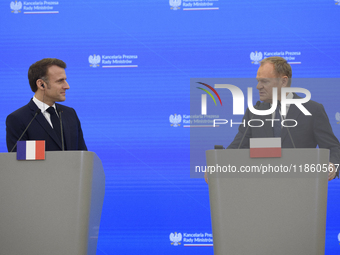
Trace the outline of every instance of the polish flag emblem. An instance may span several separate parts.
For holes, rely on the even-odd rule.
[[[250,138],[250,157],[253,158],[264,158],[277,157],[281,157],[281,139],[280,137],[276,137],[274,138]]]

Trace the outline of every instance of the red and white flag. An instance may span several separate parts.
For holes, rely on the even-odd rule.
[[[281,138],[279,137],[275,137],[270,138],[250,138],[250,156],[251,158],[266,157],[281,157]]]

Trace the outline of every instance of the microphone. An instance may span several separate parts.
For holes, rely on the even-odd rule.
[[[287,130],[288,133],[294,149],[295,148],[296,148],[295,144],[292,137],[288,126],[287,127],[286,126]],[[277,106],[279,107],[282,105],[280,104]],[[286,118],[282,116],[283,120],[284,119]]]
[[[294,149],[296,148],[296,147],[291,134],[290,131],[289,127],[288,126],[286,127],[291,141]]]
[[[17,146],[17,142],[21,140],[21,139],[26,132],[29,127],[38,114],[41,112],[41,109],[38,108],[36,111],[35,115],[34,116],[29,123],[25,129],[22,134],[19,138],[18,140],[15,144],[10,152],[14,152],[13,151],[16,147]]]
[[[290,137],[290,139],[293,145],[294,149],[296,148],[293,140],[289,129],[290,128],[286,127],[289,135]]]
[[[58,109],[59,118],[60,124],[61,135],[62,151],[66,150],[64,148],[64,140],[63,133],[62,118],[62,112],[64,112],[60,109]]]
[[[239,150],[241,146],[247,132],[249,127],[249,126],[248,124],[245,132],[238,147]],[[261,103],[260,101],[257,101],[256,106],[255,104],[254,108],[257,109]],[[251,120],[253,118],[254,114],[253,112],[250,118]]]

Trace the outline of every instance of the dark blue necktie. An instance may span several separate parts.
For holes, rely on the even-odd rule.
[[[52,121],[53,128],[56,134],[60,141],[61,141],[61,132],[59,119],[54,108],[53,107],[49,107],[46,111],[50,113],[51,123]]]
[[[279,121],[274,121],[274,128],[273,126],[274,137],[281,137],[281,115],[279,111],[281,107],[280,101],[278,101],[276,110],[275,111],[275,119],[279,119]]]

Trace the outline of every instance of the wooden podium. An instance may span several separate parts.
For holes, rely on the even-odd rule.
[[[0,254],[11,255],[56,255],[67,254],[82,255],[86,254],[91,255],[96,253],[101,213],[105,191],[105,176],[101,161],[95,153],[86,151],[55,151],[46,153],[46,160],[40,161],[16,161],[16,153],[0,153]]]

